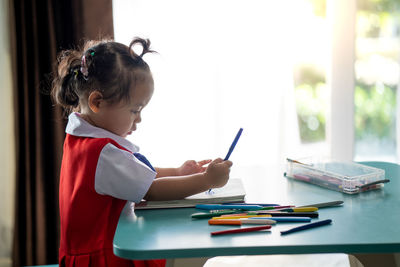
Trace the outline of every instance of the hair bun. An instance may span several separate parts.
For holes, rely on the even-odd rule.
[[[149,53],[153,53],[156,51],[151,50],[150,47],[151,43],[149,39],[145,39],[137,37],[135,37],[131,42],[129,46],[129,51],[131,55],[134,59],[138,59],[143,57],[145,54]],[[142,48],[140,55],[137,54],[133,49],[134,46],[138,44],[140,44]]]

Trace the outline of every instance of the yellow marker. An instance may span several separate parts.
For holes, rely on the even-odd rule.
[[[294,211],[292,212],[311,212],[318,211],[318,208],[316,207],[301,207],[297,208],[295,207],[291,209]]]
[[[212,219],[218,219],[222,220],[229,219],[238,219],[242,218],[259,217],[273,217],[269,214],[265,214],[267,215],[248,215],[232,216],[215,217],[212,217]]]

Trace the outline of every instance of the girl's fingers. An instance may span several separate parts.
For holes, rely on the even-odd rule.
[[[227,166],[231,167],[233,163],[232,162],[232,161],[227,160],[223,162],[225,163],[223,164],[229,165]]]
[[[208,160],[202,160],[197,162],[198,165],[202,166],[207,164],[211,162],[213,160],[209,159],[206,159]]]
[[[224,161],[220,158],[218,158],[213,161],[211,162],[214,163],[220,163]]]

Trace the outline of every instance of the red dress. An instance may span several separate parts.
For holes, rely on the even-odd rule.
[[[108,266],[165,266],[165,260],[132,261],[120,258],[113,254],[113,238],[120,214],[127,201],[107,194],[107,189],[103,190],[97,188],[107,188],[96,185],[96,179],[100,180],[99,167],[101,156],[107,146],[111,146],[116,150],[133,153],[111,138],[98,138],[68,134],[67,126],[67,134],[64,144],[64,151],[61,169],[59,198],[61,227],[60,232],[60,243],[59,258],[60,266],[72,266],[82,267],[93,266],[99,267]],[[148,190],[140,189],[132,199],[136,200],[143,197],[142,194]]]

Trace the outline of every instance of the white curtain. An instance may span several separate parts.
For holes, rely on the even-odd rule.
[[[354,69],[355,55],[355,44],[356,6],[356,0],[327,0],[327,15],[329,23],[330,43],[330,54],[329,67],[327,73],[327,78],[330,89],[330,103],[329,112],[327,120],[327,138],[330,145],[330,156],[335,159],[349,161],[353,160],[354,156],[354,133],[355,129],[354,122],[354,97],[355,75]]]
[[[244,127],[243,134],[231,158],[236,165],[246,166],[261,165],[268,163],[283,163],[286,156],[294,153],[300,146],[293,89],[293,72],[292,68],[293,50],[296,40],[291,39],[296,29],[296,1],[290,1],[292,8],[287,8],[287,1],[236,1],[226,0],[216,1],[210,0],[194,1],[174,0],[170,1],[144,0],[131,1],[115,0],[113,4],[115,39],[127,45],[134,36],[149,38],[158,54],[146,56],[155,80],[155,92],[151,101],[142,114],[142,122],[135,133],[129,137],[151,161],[156,166],[177,166],[187,159],[198,159],[224,157],[239,128]]]

